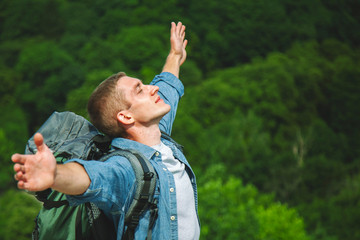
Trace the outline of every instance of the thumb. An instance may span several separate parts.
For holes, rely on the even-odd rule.
[[[38,133],[37,132],[34,136],[34,142],[38,150],[39,151],[43,151],[45,147],[43,135],[42,137],[42,134]]]
[[[183,48],[185,49],[188,43],[188,40],[186,38],[183,43]]]

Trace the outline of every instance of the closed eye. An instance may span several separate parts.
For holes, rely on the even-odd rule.
[[[141,87],[139,87],[138,90],[138,94],[141,94],[143,92],[143,88]]]
[[[138,80],[140,79],[135,79],[136,83],[135,82],[132,88],[133,93],[136,94],[141,94],[143,91],[144,86],[142,82],[143,81]]]
[[[138,83],[136,87],[137,91],[137,94],[140,94],[143,90],[140,83],[139,84]]]

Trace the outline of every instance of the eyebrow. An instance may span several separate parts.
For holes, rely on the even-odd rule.
[[[133,85],[135,86],[132,87],[133,91],[137,91],[137,89],[141,86],[142,82],[142,81],[138,79],[137,83]]]

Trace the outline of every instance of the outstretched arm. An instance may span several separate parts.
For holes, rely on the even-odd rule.
[[[171,46],[169,54],[167,58],[162,72],[169,72],[173,74],[177,77],[179,77],[179,73],[180,67],[184,62],[186,59],[186,49],[185,49],[188,42],[185,38],[185,27],[180,21],[177,25],[173,22],[171,23],[170,40]]]
[[[32,155],[14,154],[11,159],[15,163],[14,168],[16,173],[15,178],[18,182],[18,188],[33,191],[41,191],[50,188],[69,195],[78,195],[84,193],[90,185],[90,180],[85,170],[81,165],[77,163],[57,164],[54,156],[51,150],[44,144],[43,137],[39,132],[33,137],[37,148],[36,154]]]

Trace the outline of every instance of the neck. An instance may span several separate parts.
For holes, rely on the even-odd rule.
[[[158,124],[154,124],[154,125],[143,127],[132,128],[128,129],[127,134],[128,132],[128,136],[127,138],[131,140],[136,141],[145,145],[152,146],[160,144],[161,140],[161,133]]]

